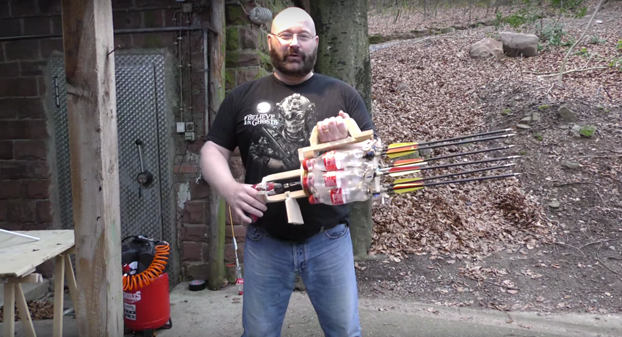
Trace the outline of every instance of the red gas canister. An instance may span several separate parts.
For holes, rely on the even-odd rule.
[[[124,309],[124,322],[126,327],[133,331],[152,331],[161,328],[170,328],[170,308],[169,285],[168,273],[162,273],[160,276],[146,286],[135,289],[131,291],[124,291],[123,295]]]

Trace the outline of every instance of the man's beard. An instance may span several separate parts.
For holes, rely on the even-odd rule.
[[[279,55],[275,48],[270,49],[270,56],[272,65],[278,70],[285,75],[295,77],[303,77],[308,74],[313,70],[316,61],[317,53],[317,48],[309,53],[304,53],[300,50],[297,54],[301,56],[301,59],[299,63],[291,63],[286,60],[288,55],[290,55],[290,51],[288,49],[283,56]],[[296,68],[292,68],[293,65]]]

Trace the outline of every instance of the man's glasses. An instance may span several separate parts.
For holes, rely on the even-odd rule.
[[[268,34],[275,36],[285,43],[291,43],[293,40],[295,36],[299,42],[303,43],[308,42],[314,39],[314,37],[307,33],[295,34],[284,32],[279,34],[274,34],[270,33]]]

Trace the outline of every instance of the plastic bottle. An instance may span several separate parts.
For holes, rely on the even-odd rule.
[[[238,288],[239,294],[239,295],[243,295],[243,288],[244,280],[242,274],[242,270],[240,266],[238,265],[237,265],[235,270],[236,280],[236,284]]]
[[[318,158],[305,159],[302,164],[304,169],[308,171],[332,171],[341,170],[346,168],[359,167],[369,162],[366,158],[368,157],[368,153],[360,149],[352,149],[350,150],[334,150],[325,153]]]
[[[331,205],[340,205],[352,202],[360,201],[364,201],[370,198],[372,194],[366,186],[362,184],[364,187],[323,189],[318,191],[310,196],[309,199],[310,204],[317,204],[321,203]]]
[[[316,191],[326,187],[330,188],[335,187],[339,188],[354,187],[362,183],[371,182],[374,176],[373,170],[369,167],[360,167],[357,168],[335,171],[324,172],[312,171],[307,174],[303,179],[303,187],[309,191]]]

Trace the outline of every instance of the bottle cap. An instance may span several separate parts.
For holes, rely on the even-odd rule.
[[[302,162],[303,169],[308,171],[310,166],[312,166],[313,162],[312,163],[313,158],[309,158],[311,159],[304,159]]]
[[[304,175],[302,179],[303,190],[308,191],[309,189],[309,175]]]
[[[316,204],[317,202],[316,197],[315,199],[313,195],[310,195],[308,198],[310,204]]]

